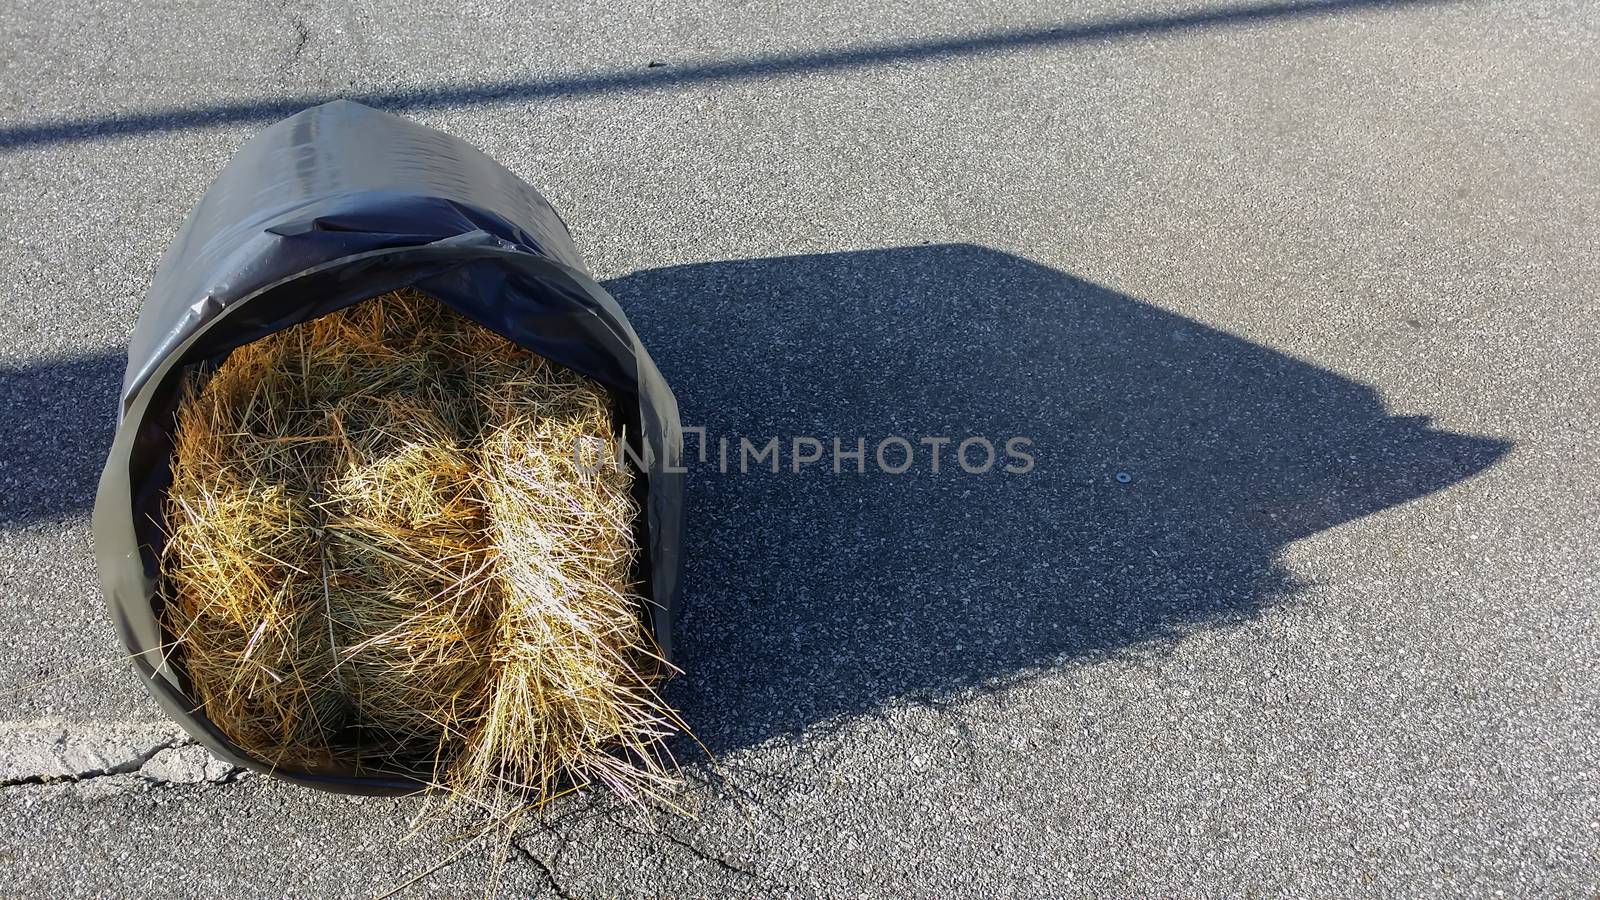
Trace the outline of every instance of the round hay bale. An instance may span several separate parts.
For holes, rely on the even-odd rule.
[[[617,444],[613,401],[601,385],[533,355],[411,288],[367,300],[237,348],[214,372],[191,375],[177,409],[162,568],[170,595],[162,613],[180,664],[207,717],[241,748],[270,763],[299,769],[418,775],[480,801],[508,789],[547,798],[566,782],[600,781],[627,797],[652,792],[671,780],[656,750],[660,737],[682,725],[653,688],[666,668],[651,640],[636,582],[638,506],[626,466],[581,466],[576,448]]]

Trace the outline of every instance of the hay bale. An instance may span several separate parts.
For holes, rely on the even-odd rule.
[[[412,289],[377,297],[236,349],[212,374],[191,376],[178,409],[166,514],[164,623],[176,641],[177,658],[208,718],[245,751],[275,765],[307,771],[418,774],[479,801],[508,789],[547,798],[564,780],[600,781],[626,797],[653,793],[673,780],[656,751],[661,737],[682,726],[652,687],[666,668],[654,650],[633,581],[637,509],[627,468],[579,466],[574,447],[615,442],[612,400],[600,385],[527,352]]]

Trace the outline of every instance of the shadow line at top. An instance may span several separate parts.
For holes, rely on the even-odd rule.
[[[42,122],[29,122],[0,128],[0,149],[86,142],[101,137],[153,133],[208,126],[273,121],[311,106],[338,99],[348,99],[393,112],[462,107],[476,104],[572,97],[863,68],[892,63],[929,62],[961,57],[1111,39],[1162,34],[1355,11],[1435,5],[1449,0],[1305,0],[1252,5],[1237,5],[1158,16],[1121,18],[1081,24],[1003,31],[923,41],[904,41],[676,66],[645,67],[597,74],[480,82],[475,84],[350,93],[329,92],[191,106],[177,106],[145,112],[113,113]]]

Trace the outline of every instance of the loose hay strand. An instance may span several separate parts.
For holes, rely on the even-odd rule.
[[[210,375],[187,379],[177,412],[163,564],[168,590],[163,616],[192,689],[208,718],[243,749],[272,765],[305,771],[402,774],[439,784],[452,798],[508,816],[560,793],[564,785],[597,782],[637,802],[666,793],[677,780],[661,739],[684,726],[654,688],[670,668],[656,653],[632,578],[637,554],[632,473],[619,466],[580,467],[574,448],[615,443],[611,399],[602,386],[517,347],[412,289],[362,302],[240,347]]]

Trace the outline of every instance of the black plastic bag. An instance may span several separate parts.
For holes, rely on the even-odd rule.
[[[308,785],[359,794],[415,791],[417,782],[275,770],[232,745],[187,694],[184,676],[166,657],[171,644],[160,623],[161,505],[168,482],[171,432],[182,374],[194,365],[218,362],[237,346],[356,302],[411,285],[529,350],[605,384],[613,392],[630,446],[646,467],[636,484],[644,512],[640,526],[642,592],[650,602],[644,615],[664,655],[670,660],[682,506],[681,433],[675,399],[614,299],[589,276],[563,222],[543,196],[471,145],[424,126],[344,100],[315,107],[270,126],[243,146],[193,210],[161,262],[131,340],[117,431],[98,489],[94,520],[97,562],[111,615],[136,671],[170,717],[224,760]]]

